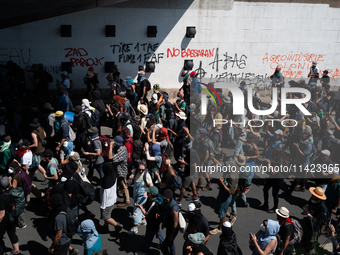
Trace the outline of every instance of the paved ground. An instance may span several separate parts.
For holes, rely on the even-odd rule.
[[[25,211],[24,218],[26,220],[28,227],[24,229],[17,230],[21,249],[23,254],[42,255],[47,253],[47,249],[51,243],[49,236],[48,226],[49,222],[46,216],[42,202],[38,200],[32,195],[32,205],[30,209]],[[276,214],[269,214],[263,211],[256,209],[263,201],[263,195],[262,191],[264,183],[264,179],[255,179],[247,197],[250,204],[250,208],[237,208],[237,219],[233,227],[234,231],[236,232],[238,243],[244,254],[251,254],[248,243],[249,239],[249,232],[256,233],[264,219],[276,219]],[[124,229],[118,234],[113,232],[114,228],[111,228],[112,234],[102,234],[102,248],[108,250],[109,254],[132,254],[140,249],[143,242],[143,236],[145,232],[145,226],[141,226],[137,235],[131,237],[127,235],[127,231],[132,227],[132,200],[129,207],[123,209],[115,208],[112,214],[113,218],[124,225]],[[218,225],[218,218],[214,211],[216,204],[216,198],[218,194],[216,179],[213,179],[214,187],[212,191],[200,193],[200,200],[202,204],[202,212],[207,218],[212,229]],[[288,198],[280,196],[279,206],[286,206],[290,211],[291,215],[302,219],[301,208],[310,196],[310,192],[305,192],[295,192]],[[99,190],[97,190],[97,201],[93,202],[89,207],[92,213],[95,214],[95,224],[104,224],[99,220],[100,216],[99,203]],[[216,235],[210,237],[207,246],[216,254],[220,236]],[[175,241],[177,253],[181,254],[183,242],[182,234],[179,233]],[[75,235],[72,246],[80,250],[83,255],[83,250],[80,237]],[[149,254],[161,254],[160,250],[156,248],[159,241],[155,239],[153,245]],[[36,182],[38,188],[45,188],[43,177],[39,172],[38,176],[39,182]],[[182,211],[185,216],[187,210],[188,202],[184,199],[182,203]],[[9,251],[11,246],[7,234],[4,240]],[[290,181],[286,179],[283,189],[286,189]],[[232,155],[232,150],[225,150],[228,156]],[[270,192],[270,206],[274,205]],[[109,134],[109,130],[105,128],[103,132]]]

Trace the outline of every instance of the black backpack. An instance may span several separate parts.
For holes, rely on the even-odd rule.
[[[167,143],[167,147],[165,149],[163,154],[167,157],[169,158],[173,158],[172,157],[174,153],[174,148],[172,143],[168,141]]]
[[[168,93],[163,91],[159,91],[162,95],[164,100],[166,101],[164,102],[168,102],[169,98],[169,97]]]
[[[146,91],[150,91],[151,90],[151,86],[150,82],[146,79],[145,79],[141,82],[141,86],[142,85],[146,87]]]
[[[77,233],[78,227],[79,225],[78,216],[77,212],[68,208],[66,213],[62,211],[61,214],[65,215],[67,223],[67,230],[66,235],[70,237]]]
[[[134,140],[133,143],[129,141],[127,142],[133,145],[133,150],[132,159],[135,160],[140,159],[144,146],[142,141],[139,138],[138,140]]]
[[[78,184],[80,188],[77,198],[79,202],[80,205],[85,205],[85,206],[90,204],[94,201],[95,197],[95,189],[93,185],[91,183],[83,181],[80,177],[78,178],[74,176],[70,178],[74,180],[78,183]]]
[[[141,130],[140,126],[132,120],[131,119],[128,121],[131,121],[124,126],[126,127],[127,125],[131,125],[133,129],[133,140],[139,140],[141,136],[142,131]]]

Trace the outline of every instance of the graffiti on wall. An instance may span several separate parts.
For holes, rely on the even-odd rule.
[[[17,64],[20,65],[24,64],[25,65],[29,64],[31,59],[31,48],[27,49],[7,48],[0,48],[0,63],[7,63],[7,61],[12,61]]]
[[[64,50],[66,51],[65,58],[69,58],[69,60],[72,64],[72,67],[78,67],[78,66],[82,67],[86,67],[97,66],[102,65],[102,59],[103,61],[104,57],[97,57],[91,58],[87,56],[89,55],[86,49],[82,48],[65,48]]]
[[[164,53],[160,52],[161,53],[154,53],[158,47],[160,43],[139,43],[139,42],[135,44],[131,43],[123,43],[111,45],[109,46],[112,48],[112,52],[114,55],[118,54],[118,62],[121,63],[132,63],[130,64],[139,63],[145,63],[149,61],[156,62],[154,63],[159,63],[160,59],[164,58]]]
[[[178,57],[185,58],[190,58],[203,57],[210,58],[214,56],[214,52],[215,48],[209,49],[181,49],[173,47],[172,49],[170,48],[167,49],[167,58],[174,58]]]
[[[298,53],[294,53],[292,50],[290,54],[270,54],[266,53],[262,59],[262,64],[267,65],[269,64],[270,68],[274,70],[278,66],[282,66],[282,73],[285,78],[302,78],[307,74],[308,74],[313,61],[317,61],[319,65],[319,62],[324,62],[324,58],[327,54],[320,54],[304,53],[302,52]],[[331,78],[340,78],[340,73],[338,69],[332,70],[334,69],[327,69]],[[322,75],[322,70],[320,70],[320,75]]]

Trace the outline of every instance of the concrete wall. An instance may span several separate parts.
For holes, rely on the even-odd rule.
[[[156,62],[156,71],[147,75],[152,84],[157,83],[164,87],[179,87],[181,80],[180,75],[185,59],[193,59],[195,68],[200,74],[200,78],[217,77],[226,78],[256,77],[263,78],[271,74],[278,63],[283,66],[284,75],[288,78],[306,77],[312,60],[317,60],[320,70],[329,69],[332,78],[340,78],[340,9],[331,7],[327,4],[236,2],[228,5],[216,6],[221,1],[217,1],[213,7],[207,10],[204,1],[195,0],[188,9],[186,9],[97,8],[5,29],[0,30],[0,65],[11,59],[27,70],[34,63],[43,63],[54,78],[59,78],[60,63],[71,61],[74,67],[71,76],[77,89],[83,87],[83,78],[90,65],[99,73],[100,87],[106,88],[104,68],[105,61],[115,61],[119,68],[122,78],[129,76],[136,77],[138,66],[149,60]],[[59,28],[62,23],[72,25],[72,38],[62,38],[59,34]],[[156,38],[147,38],[145,29],[149,25],[157,25],[158,33]],[[116,37],[105,37],[105,25],[116,25]],[[186,26],[195,26],[197,31],[195,38],[185,38]],[[196,53],[188,54],[189,50],[197,50],[204,55],[196,57]]]

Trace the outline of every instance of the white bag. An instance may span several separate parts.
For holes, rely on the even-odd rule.
[[[185,219],[180,211],[178,214],[178,219],[179,223],[178,223],[180,228],[180,232],[183,233],[185,231],[186,227],[186,223]]]
[[[76,136],[73,130],[69,124],[69,141],[72,142],[76,139]]]

